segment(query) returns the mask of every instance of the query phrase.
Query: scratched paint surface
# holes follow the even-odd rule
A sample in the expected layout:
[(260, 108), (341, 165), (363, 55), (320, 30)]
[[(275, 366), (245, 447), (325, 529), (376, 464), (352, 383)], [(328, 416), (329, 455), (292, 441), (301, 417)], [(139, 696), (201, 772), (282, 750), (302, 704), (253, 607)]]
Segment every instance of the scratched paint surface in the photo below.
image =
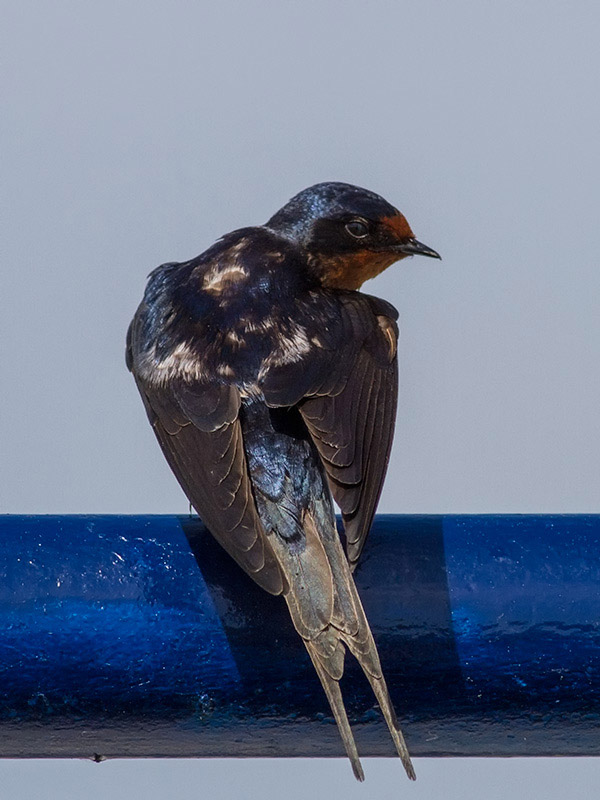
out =
[(176, 517), (147, 518), (139, 517), (25, 517), (13, 522), (13, 536), (4, 535), (0, 567), (0, 717), (17, 713), (37, 717), (48, 713), (91, 712), (92, 708), (176, 707), (187, 697), (200, 701), (205, 692), (235, 684), (239, 678), (219, 616)]
[(467, 695), (485, 705), (501, 703), (515, 705), (566, 706), (600, 720), (600, 526), (597, 517), (589, 515), (563, 516), (491, 515), (487, 516), (447, 516), (443, 523), (449, 591), (456, 645)]

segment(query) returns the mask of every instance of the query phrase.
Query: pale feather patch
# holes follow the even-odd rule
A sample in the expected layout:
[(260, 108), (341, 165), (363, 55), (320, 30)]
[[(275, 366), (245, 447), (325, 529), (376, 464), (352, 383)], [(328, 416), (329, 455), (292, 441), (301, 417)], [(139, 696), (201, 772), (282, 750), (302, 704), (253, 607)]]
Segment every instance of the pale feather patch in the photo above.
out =
[(389, 352), (389, 357), (390, 363), (395, 358), (397, 351), (397, 338), (394, 326), (387, 317), (378, 314), (377, 319), (378, 324), (386, 339)]
[(179, 378), (190, 381), (201, 380), (205, 377), (202, 363), (189, 343), (181, 341), (167, 356), (157, 359), (155, 346), (141, 357), (139, 368), (140, 375), (151, 383), (157, 385), (164, 385), (171, 380)]
[(221, 268), (218, 263), (205, 274), (202, 286), (203, 290), (211, 294), (219, 294), (232, 285), (244, 280), (248, 277), (248, 272), (238, 263), (235, 262)]
[(282, 363), (289, 363), (297, 361), (304, 355), (310, 351), (310, 344), (305, 327), (294, 324), (290, 335), (282, 337), (279, 346), (282, 353)]
[(228, 344), (233, 348), (239, 349), (247, 346), (245, 339), (235, 330), (231, 329), (225, 334), (224, 341)]
[(264, 396), (261, 388), (255, 383), (243, 383), (239, 389), (240, 397), (244, 399), (264, 400)]
[(258, 375), (259, 381), (264, 378), (271, 368), (293, 363), (300, 361), (304, 355), (310, 351), (311, 347), (306, 329), (294, 322), (287, 332), (278, 334), (276, 347), (273, 350), (263, 361)]
[(210, 294), (219, 294), (232, 285), (244, 280), (248, 277), (248, 273), (239, 259), (243, 252), (246, 246), (246, 242), (241, 240), (227, 251), (227, 261), (218, 261), (205, 273), (202, 285), (202, 289)]
[(254, 320), (246, 318), (241, 318), (239, 322), (245, 333), (266, 332), (275, 326), (275, 319), (268, 317), (258, 322)]
[(217, 372), (220, 376), (225, 377), (234, 377), (234, 371), (230, 365), (226, 364), (219, 364), (217, 367)]

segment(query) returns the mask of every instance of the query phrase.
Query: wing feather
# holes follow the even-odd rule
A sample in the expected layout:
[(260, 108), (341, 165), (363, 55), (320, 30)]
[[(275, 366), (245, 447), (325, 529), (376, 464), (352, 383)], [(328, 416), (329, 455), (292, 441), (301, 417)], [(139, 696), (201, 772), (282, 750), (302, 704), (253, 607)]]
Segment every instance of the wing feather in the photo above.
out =
[[(281, 594), (285, 588), (283, 575), (259, 518), (253, 498), (243, 445), (239, 416), (239, 393), (232, 386), (174, 385), (157, 388), (135, 376), (151, 422), (166, 459), (187, 496), (211, 532), (224, 548), (255, 581), (272, 594)], [(204, 390), (210, 396), (202, 397)]]
[(396, 310), (384, 301), (357, 293), (348, 293), (343, 299), (339, 330), (341, 334), (331, 347), (313, 350), (303, 359), (267, 374), (262, 385), (266, 402), (273, 406), (297, 404), (324, 465), (333, 496), (341, 510), (346, 535), (348, 559), (353, 567), (357, 562), (372, 522), (383, 485), (392, 443), (398, 391)]

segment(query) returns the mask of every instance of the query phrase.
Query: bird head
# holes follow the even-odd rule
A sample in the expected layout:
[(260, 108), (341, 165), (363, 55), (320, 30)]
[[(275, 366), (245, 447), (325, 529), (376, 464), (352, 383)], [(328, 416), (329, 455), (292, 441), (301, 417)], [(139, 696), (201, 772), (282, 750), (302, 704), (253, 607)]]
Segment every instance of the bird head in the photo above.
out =
[(367, 190), (348, 184), (336, 182), (326, 182), (309, 187), (295, 196), (268, 221), (267, 228), (291, 240), (306, 251), (308, 261), (322, 285), (333, 288), (358, 289), (363, 282), (377, 275), (393, 263), (410, 255), (422, 255), (440, 259), (437, 252), (417, 240), (404, 216), (381, 196)]

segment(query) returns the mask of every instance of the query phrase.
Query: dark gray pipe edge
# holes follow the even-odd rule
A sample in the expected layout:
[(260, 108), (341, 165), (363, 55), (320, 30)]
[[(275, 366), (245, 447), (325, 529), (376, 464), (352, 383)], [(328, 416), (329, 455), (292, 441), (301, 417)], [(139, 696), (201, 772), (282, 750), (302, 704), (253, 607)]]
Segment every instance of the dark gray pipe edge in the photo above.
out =
[[(344, 754), (324, 696), (282, 600), (263, 593), (220, 550), (197, 519), (185, 517), (51, 516), (26, 517), (0, 516), (0, 755), (7, 757), (177, 757), (340, 756)], [(378, 516), (356, 578), (378, 645), (387, 680), (412, 753), (416, 756), (596, 755), (600, 747), (600, 517), (596, 516)], [(349, 657), (342, 688), (362, 756), (392, 756), (392, 747), (367, 683)]]

